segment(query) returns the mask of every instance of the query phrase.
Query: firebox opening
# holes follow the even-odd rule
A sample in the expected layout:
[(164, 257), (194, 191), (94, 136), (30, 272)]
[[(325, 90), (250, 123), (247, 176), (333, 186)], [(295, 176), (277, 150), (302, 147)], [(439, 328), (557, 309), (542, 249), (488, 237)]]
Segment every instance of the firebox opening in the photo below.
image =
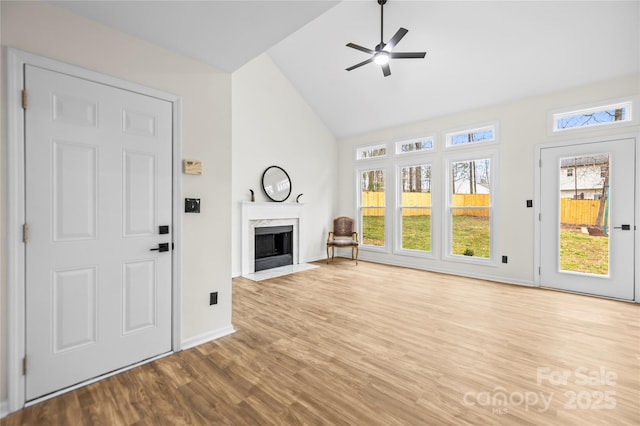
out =
[(255, 272), (259, 271), (287, 265), (293, 265), (293, 226), (274, 226), (270, 227), (263, 227), (255, 228)]

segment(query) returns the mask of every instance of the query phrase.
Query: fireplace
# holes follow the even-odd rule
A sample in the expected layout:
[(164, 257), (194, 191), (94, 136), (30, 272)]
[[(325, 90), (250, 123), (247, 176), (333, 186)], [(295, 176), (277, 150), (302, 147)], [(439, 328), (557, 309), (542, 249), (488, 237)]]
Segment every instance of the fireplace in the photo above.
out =
[(293, 265), (293, 226), (270, 226), (266, 227), (256, 227), (254, 231), (255, 247), (255, 272), (287, 265)]
[(242, 276), (251, 277), (256, 271), (256, 231), (261, 228), (291, 227), (289, 244), (290, 250), (291, 262), (287, 264), (295, 267), (301, 263), (300, 254), (302, 243), (303, 203), (252, 202), (244, 201), (241, 205), (241, 226)]

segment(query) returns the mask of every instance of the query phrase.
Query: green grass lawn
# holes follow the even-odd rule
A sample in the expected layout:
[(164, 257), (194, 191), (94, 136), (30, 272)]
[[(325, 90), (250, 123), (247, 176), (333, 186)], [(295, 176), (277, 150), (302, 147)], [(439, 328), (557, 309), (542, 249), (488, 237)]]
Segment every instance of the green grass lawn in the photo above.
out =
[[(455, 216), (453, 222), (454, 233), (453, 244), (453, 254), (464, 255), (465, 252), (473, 251), (473, 256), (488, 258), (490, 254), (489, 237), (489, 219), (484, 217), (464, 216)], [(402, 243), (404, 249), (427, 251), (431, 251), (431, 222), (429, 216), (408, 216), (403, 218), (403, 228)], [(365, 216), (363, 222), (363, 243), (369, 245), (380, 246), (384, 245), (384, 218), (377, 216)]]
[[(561, 246), (560, 261), (562, 270), (584, 273), (601, 274), (607, 275), (608, 271), (608, 264), (609, 242), (608, 237), (596, 236), (591, 236), (574, 229), (562, 229), (560, 245)], [(453, 216), (453, 255), (471, 255), (475, 257), (490, 258), (490, 238), (489, 221), (487, 217), (464, 216)], [(402, 244), (404, 249), (427, 251), (431, 251), (431, 222), (429, 216), (411, 216), (403, 218), (403, 227)], [(384, 217), (365, 216), (363, 223), (363, 233), (362, 240), (365, 245), (384, 246)]]
[(604, 236), (593, 236), (583, 233), (578, 229), (562, 229), (560, 239), (560, 264), (561, 270), (567, 271), (606, 275), (608, 274), (609, 254), (609, 238)]

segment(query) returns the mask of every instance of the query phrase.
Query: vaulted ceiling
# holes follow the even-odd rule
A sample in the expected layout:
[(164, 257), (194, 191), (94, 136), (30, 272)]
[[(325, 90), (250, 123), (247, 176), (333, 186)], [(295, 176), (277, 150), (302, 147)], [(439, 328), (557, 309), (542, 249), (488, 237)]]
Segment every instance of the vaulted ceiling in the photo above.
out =
[(206, 63), (227, 72), (233, 72), (265, 51), (339, 139), (349, 136), (429, 118), (640, 72), (640, 1), (550, 1), (520, 2), (389, 0), (385, 6), (384, 37), (386, 42), (401, 26), (410, 30), (394, 51), (427, 51), (426, 59), (391, 60), (391, 76), (384, 78), (378, 65), (370, 64), (349, 72), (344, 69), (368, 58), (367, 54), (344, 46), (349, 41), (372, 49), (380, 40), (380, 7), (376, 0), (317, 1), (310, 0), (240, 1), (52, 1), (55, 5)]

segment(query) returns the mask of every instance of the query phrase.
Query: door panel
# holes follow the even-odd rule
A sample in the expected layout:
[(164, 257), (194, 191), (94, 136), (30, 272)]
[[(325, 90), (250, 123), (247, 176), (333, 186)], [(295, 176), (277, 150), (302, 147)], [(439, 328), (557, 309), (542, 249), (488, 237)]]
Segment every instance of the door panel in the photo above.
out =
[(171, 233), (159, 236), (158, 225), (171, 225), (171, 155), (172, 149), (171, 106), (169, 102), (32, 66), (25, 66), (25, 83), (31, 100), (25, 113), (26, 193), (26, 220), (29, 227), (29, 240), (26, 245), (26, 352), (27, 356), (26, 399), (30, 400), (164, 353), (171, 351), (171, 252), (150, 251), (161, 243), (171, 243)]
[(53, 297), (52, 314), (53, 353), (58, 354), (62, 352), (75, 349), (95, 343), (97, 339), (97, 272), (95, 267), (58, 271), (54, 272), (52, 293)]
[(52, 185), (54, 234), (53, 238), (55, 242), (96, 239), (97, 199), (97, 147), (89, 145), (60, 141), (53, 141), (53, 173)]
[(123, 236), (127, 237), (138, 236), (150, 236), (154, 234), (156, 227), (157, 208), (156, 201), (156, 159), (154, 155), (132, 152), (125, 150), (123, 154), (124, 158), (123, 165), (123, 179), (124, 183), (123, 206), (124, 229)]
[(622, 139), (603, 142), (588, 143), (541, 149), (541, 286), (608, 297), (631, 300), (634, 296), (635, 168), (635, 139)]
[(154, 302), (156, 299), (156, 279), (155, 274), (156, 268), (156, 264), (155, 260), (143, 260), (145, 261), (132, 262), (126, 263), (123, 268), (124, 272), (123, 277), (123, 310), (124, 314), (123, 325), (123, 333), (126, 334), (149, 327), (154, 327), (156, 320), (156, 306)]

